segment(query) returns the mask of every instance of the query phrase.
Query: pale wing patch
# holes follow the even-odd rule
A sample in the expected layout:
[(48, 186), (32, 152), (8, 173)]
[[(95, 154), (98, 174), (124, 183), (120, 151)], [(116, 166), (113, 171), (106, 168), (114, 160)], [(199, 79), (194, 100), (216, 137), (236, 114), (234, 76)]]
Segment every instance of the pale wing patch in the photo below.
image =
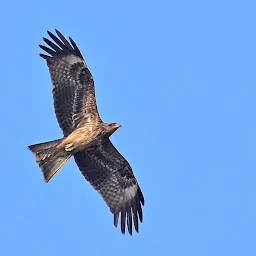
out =
[(125, 189), (124, 192), (124, 197), (125, 201), (129, 201), (134, 198), (137, 192), (138, 186), (137, 184), (133, 184), (132, 186)]
[[(70, 65), (72, 65), (82, 61), (80, 57), (73, 55), (68, 55), (70, 56), (65, 56), (65, 58)], [(86, 65), (84, 61), (83, 62), (86, 68)]]

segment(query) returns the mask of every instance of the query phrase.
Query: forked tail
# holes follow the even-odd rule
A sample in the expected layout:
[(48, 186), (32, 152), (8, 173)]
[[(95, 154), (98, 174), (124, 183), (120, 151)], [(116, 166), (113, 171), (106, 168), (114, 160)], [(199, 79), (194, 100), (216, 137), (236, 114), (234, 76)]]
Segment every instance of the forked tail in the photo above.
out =
[(64, 139), (58, 139), (58, 140), (32, 145), (31, 144), (28, 148), (32, 151), (35, 156), (37, 162), (42, 171), (44, 178), (45, 182), (48, 182), (52, 177), (62, 166), (71, 156), (71, 154), (62, 149), (57, 148), (57, 145)]

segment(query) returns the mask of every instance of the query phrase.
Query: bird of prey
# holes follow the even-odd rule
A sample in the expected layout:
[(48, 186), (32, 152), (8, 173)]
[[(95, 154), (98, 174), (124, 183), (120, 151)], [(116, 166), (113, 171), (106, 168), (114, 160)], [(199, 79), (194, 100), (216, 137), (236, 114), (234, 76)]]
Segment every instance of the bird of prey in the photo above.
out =
[(125, 233), (126, 225), (131, 236), (132, 234), (132, 223), (137, 233), (139, 229), (139, 219), (141, 223), (143, 218), (142, 211), (142, 205), (144, 205), (144, 198), (140, 188), (130, 165), (127, 161), (118, 151), (111, 142), (109, 138), (121, 125), (115, 122), (103, 122), (100, 117), (97, 109), (94, 86), (94, 80), (79, 49), (73, 39), (69, 37), (69, 41), (57, 30), (55, 35), (47, 30), (48, 34), (52, 41), (46, 38), (42, 38), (49, 47), (39, 45), (47, 54), (39, 54), (46, 61), (51, 77), (55, 112), (58, 123), (64, 134), (63, 138), (47, 142), (29, 146), (35, 157), (38, 164), (42, 171), (45, 182), (48, 182), (70, 157), (73, 156), (78, 167), (85, 178), (103, 198), (110, 209), (114, 216), (114, 224), (116, 228), (118, 224), (119, 214), (121, 217), (120, 224), (122, 233)]

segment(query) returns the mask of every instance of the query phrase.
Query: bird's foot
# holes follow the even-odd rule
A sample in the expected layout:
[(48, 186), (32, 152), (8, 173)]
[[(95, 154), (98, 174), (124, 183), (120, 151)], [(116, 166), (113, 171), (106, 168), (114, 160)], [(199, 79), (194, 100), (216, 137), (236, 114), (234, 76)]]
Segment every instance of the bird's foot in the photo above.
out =
[(69, 152), (73, 150), (74, 149), (73, 144), (74, 143), (70, 143), (66, 145), (65, 146), (65, 151)]

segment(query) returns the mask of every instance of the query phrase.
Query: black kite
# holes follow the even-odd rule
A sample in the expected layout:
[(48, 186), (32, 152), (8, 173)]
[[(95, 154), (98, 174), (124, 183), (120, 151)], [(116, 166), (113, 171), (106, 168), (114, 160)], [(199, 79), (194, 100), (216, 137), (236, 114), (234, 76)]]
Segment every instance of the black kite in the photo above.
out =
[(142, 223), (142, 205), (144, 205), (144, 198), (137, 181), (133, 174), (131, 167), (127, 161), (117, 150), (108, 138), (121, 126), (117, 123), (113, 122), (106, 123), (102, 122), (98, 112), (96, 103), (93, 78), (75, 42), (69, 37), (70, 42), (56, 29), (57, 36), (48, 31), (49, 35), (53, 41), (43, 38), (44, 42), (52, 49), (42, 45), (39, 47), (50, 55), (39, 54), (47, 62), (52, 80), (54, 105), (56, 115), (59, 125), (63, 132), (64, 138), (44, 143), (28, 146), (33, 153), (42, 171), (45, 181), (48, 182), (53, 176), (71, 156), (73, 156), (80, 170), (84, 176), (90, 183), (101, 195), (109, 207), (114, 216), (114, 224), (117, 228), (118, 223), (119, 213), (121, 214), (121, 230), (124, 235), (126, 222), (130, 234), (132, 235), (132, 222), (134, 223), (135, 231), (139, 231), (138, 218)]

